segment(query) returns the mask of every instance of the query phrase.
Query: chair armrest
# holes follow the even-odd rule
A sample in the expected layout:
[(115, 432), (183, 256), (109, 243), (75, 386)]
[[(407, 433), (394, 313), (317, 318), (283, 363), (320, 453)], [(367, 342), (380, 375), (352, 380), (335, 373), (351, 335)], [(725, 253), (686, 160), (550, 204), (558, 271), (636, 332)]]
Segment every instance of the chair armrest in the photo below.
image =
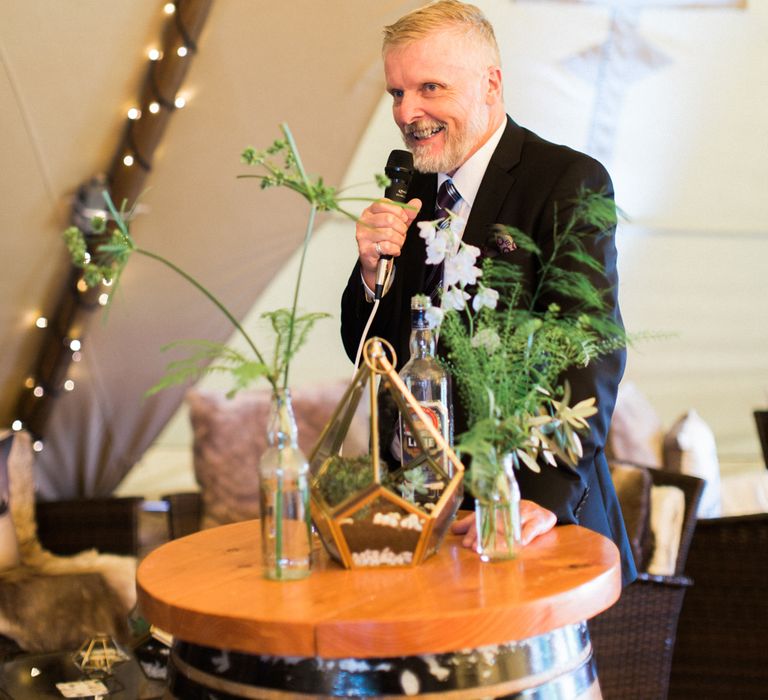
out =
[(687, 576), (659, 576), (641, 573), (636, 581), (625, 588), (616, 604), (590, 620), (588, 625), (602, 691), (605, 698), (666, 698), (669, 681), (678, 620), (684, 597), (692, 582)]
[(139, 548), (139, 516), (142, 497), (107, 497), (101, 498), (54, 501), (40, 501), (36, 503), (36, 518), (39, 541), (44, 548), (55, 554), (64, 555), (75, 554), (87, 549), (96, 548), (98, 552), (137, 556)]
[(201, 529), (203, 504), (201, 494), (197, 492), (182, 492), (163, 496), (162, 499), (168, 503), (168, 531), (170, 539), (176, 539), (195, 532)]

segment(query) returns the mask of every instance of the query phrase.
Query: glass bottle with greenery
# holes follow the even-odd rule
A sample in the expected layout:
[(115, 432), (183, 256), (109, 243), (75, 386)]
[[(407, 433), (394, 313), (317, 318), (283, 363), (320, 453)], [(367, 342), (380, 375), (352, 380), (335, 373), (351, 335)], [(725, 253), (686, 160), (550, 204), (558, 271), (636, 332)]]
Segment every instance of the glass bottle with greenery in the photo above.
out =
[[(186, 358), (169, 363), (164, 377), (150, 390), (150, 394), (170, 386), (188, 382), (209, 373), (229, 373), (233, 381), (228, 397), (263, 378), (273, 394), (269, 430), (270, 447), (261, 458), (262, 516), (265, 575), (276, 580), (297, 578), (309, 574), (310, 530), (309, 493), (306, 460), (298, 447), (289, 388), (289, 372), (292, 359), (305, 342), (315, 322), (329, 314), (298, 312), (298, 301), (307, 250), (318, 212), (337, 212), (353, 220), (358, 218), (344, 208), (344, 202), (368, 200), (360, 197), (342, 197), (338, 190), (325, 184), (321, 178), (310, 179), (305, 171), (290, 129), (285, 123), (281, 127), (283, 136), (264, 151), (248, 148), (242, 154), (242, 163), (261, 169), (258, 173), (239, 176), (259, 180), (261, 188), (285, 187), (299, 193), (310, 207), (291, 306), (264, 313), (274, 335), (271, 357), (260, 349), (238, 320), (208, 288), (165, 257), (139, 246), (129, 230), (135, 206), (129, 209), (124, 201), (118, 209), (107, 191), (105, 197), (111, 223), (102, 218), (93, 222), (93, 231), (101, 235), (101, 244), (91, 251), (84, 233), (73, 225), (63, 233), (73, 264), (83, 269), (83, 279), (91, 288), (111, 280), (110, 300), (118, 288), (120, 277), (131, 256), (135, 254), (153, 259), (188, 281), (222, 312), (245, 342), (248, 349), (242, 352), (225, 344), (208, 340), (190, 340), (174, 343), (167, 347), (183, 346), (191, 350)], [(384, 185), (387, 179), (377, 175), (377, 184)]]

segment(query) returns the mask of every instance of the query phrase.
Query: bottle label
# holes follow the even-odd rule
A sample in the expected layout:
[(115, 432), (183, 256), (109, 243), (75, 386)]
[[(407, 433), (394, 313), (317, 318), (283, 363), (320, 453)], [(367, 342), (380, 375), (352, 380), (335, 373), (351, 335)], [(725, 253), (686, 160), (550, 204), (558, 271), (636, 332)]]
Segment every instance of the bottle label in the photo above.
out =
[[(433, 426), (442, 436), (448, 442), (446, 431), (448, 423), (448, 412), (446, 407), (442, 402), (436, 401), (434, 402), (419, 402), (421, 407)], [(422, 449), (406, 421), (401, 418), (401, 443), (403, 464), (410, 462), (422, 453)], [(416, 414), (412, 412), (411, 417), (425, 450), (432, 451), (437, 448), (437, 444), (431, 433), (424, 426)]]
[(411, 309), (411, 330), (425, 330), (429, 328), (429, 324), (427, 318), (425, 308)]

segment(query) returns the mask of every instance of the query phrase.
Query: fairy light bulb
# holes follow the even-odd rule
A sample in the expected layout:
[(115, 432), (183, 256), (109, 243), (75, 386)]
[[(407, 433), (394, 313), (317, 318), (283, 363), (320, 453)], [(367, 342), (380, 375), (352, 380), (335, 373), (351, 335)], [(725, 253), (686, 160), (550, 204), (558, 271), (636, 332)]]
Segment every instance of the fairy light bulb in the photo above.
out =
[(36, 440), (35, 442), (34, 440), (32, 447), (33, 447), (33, 451), (38, 453), (43, 451), (44, 446), (42, 441), (40, 440)]
[(185, 107), (186, 105), (186, 100), (183, 96), (179, 96), (174, 100), (174, 104), (176, 108), (181, 109)]
[(70, 392), (74, 390), (75, 386), (74, 380), (68, 379), (64, 382), (63, 387), (65, 391)]
[(154, 101), (149, 104), (149, 111), (153, 114), (157, 114), (160, 110), (160, 105), (158, 102)]
[(32, 393), (36, 398), (40, 398), (43, 397), (45, 392), (43, 387), (40, 385), (36, 385), (38, 386), (35, 386)]
[(123, 159), (123, 162), (125, 166), (130, 167), (134, 164), (134, 159), (132, 155), (128, 154), (126, 154)]
[(176, 8), (175, 4), (173, 2), (169, 2), (165, 4), (163, 8), (163, 12), (168, 15), (172, 15), (175, 12)]
[(78, 339), (71, 339), (69, 342), (69, 347), (73, 352), (77, 352), (81, 350), (81, 341)]
[(133, 107), (128, 110), (127, 115), (128, 119), (133, 121), (138, 120), (141, 116), (141, 110), (135, 107)]
[(25, 387), (29, 389), (31, 389), (35, 386), (35, 382), (34, 377), (27, 377), (24, 383)]
[(77, 283), (76, 286), (78, 291), (82, 293), (86, 292), (88, 289), (88, 285), (84, 278), (80, 278)]
[(102, 281), (102, 285), (106, 287), (111, 287), (113, 283), (113, 280), (108, 278), (103, 278)]
[(23, 428), (23, 424), (21, 420), (17, 419), (13, 421), (11, 425), (11, 429), (15, 432), (21, 431)]
[(186, 46), (179, 46), (176, 52), (179, 57), (183, 57), (187, 56), (188, 52), (188, 50)]
[(98, 303), (102, 306), (106, 306), (109, 300), (109, 297), (108, 293), (101, 293), (98, 298)]
[(41, 316), (36, 319), (35, 324), (37, 328), (43, 329), (47, 327), (48, 323), (47, 317)]
[(148, 51), (148, 56), (149, 60), (154, 61), (156, 61), (160, 59), (162, 54), (161, 53), (157, 48), (153, 48)]

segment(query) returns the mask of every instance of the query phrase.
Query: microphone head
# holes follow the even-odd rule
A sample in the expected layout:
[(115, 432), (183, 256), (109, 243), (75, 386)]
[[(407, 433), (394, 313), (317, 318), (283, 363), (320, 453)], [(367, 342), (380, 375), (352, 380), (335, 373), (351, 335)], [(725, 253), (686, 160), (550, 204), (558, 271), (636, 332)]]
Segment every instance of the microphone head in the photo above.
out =
[(392, 180), (403, 180), (409, 183), (413, 170), (413, 157), (410, 151), (404, 150), (396, 149), (391, 151), (385, 169), (385, 174)]

